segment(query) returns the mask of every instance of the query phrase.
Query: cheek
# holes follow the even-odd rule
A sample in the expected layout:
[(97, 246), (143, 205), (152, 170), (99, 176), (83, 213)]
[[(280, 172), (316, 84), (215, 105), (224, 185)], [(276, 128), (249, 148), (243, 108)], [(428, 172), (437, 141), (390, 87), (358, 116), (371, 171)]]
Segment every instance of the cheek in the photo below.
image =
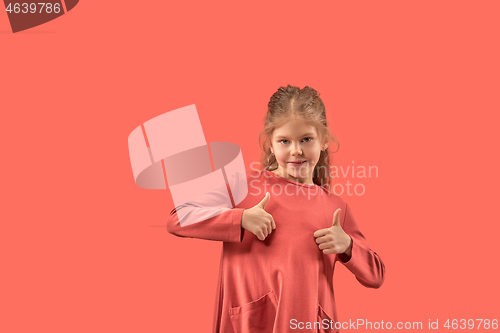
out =
[(279, 149), (275, 151), (276, 157), (280, 159), (286, 158), (288, 155), (288, 151), (287, 151), (284, 149)]
[(316, 160), (314, 161), (318, 160), (321, 154), (321, 152), (318, 147), (311, 147), (305, 151), (309, 157), (309, 159)]
[(277, 161), (281, 163), (284, 163), (285, 160), (286, 162), (287, 154), (282, 152), (277, 152), (276, 155)]
[(310, 156), (314, 156), (311, 158), (312, 162), (311, 160), (311, 165), (315, 166), (318, 162), (320, 158), (321, 154), (321, 153), (317, 151), (313, 151), (315, 152), (312, 152)]

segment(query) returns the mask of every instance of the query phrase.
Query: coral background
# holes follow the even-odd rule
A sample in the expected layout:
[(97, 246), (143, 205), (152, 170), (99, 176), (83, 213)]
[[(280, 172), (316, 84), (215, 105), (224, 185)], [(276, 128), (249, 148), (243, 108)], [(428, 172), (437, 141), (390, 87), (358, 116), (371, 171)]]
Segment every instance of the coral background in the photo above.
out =
[(500, 319), (494, 302), (500, 298), (498, 260), (499, 213), (497, 207), (499, 182), (498, 130), (500, 103), (500, 26), (498, 1), (299, 1), (215, 2), (197, 1), (131, 2), (84, 0), (68, 14), (35, 28), (13, 35), (5, 12), (0, 13), (1, 64), (0, 85), (2, 179), (0, 332), (211, 332), (221, 243), (176, 237), (166, 232), (166, 219), (173, 206), (169, 190), (144, 190), (135, 185), (128, 155), (127, 136), (138, 125), (162, 113), (195, 103), (208, 141), (234, 142), (241, 147), (247, 167), (259, 157), (258, 135), (270, 96), (282, 85), (312, 86), (322, 94), (331, 128), (342, 144), (333, 159), (336, 166), (378, 166), (378, 177), (336, 179), (340, 183), (362, 183), (367, 190), (362, 196), (342, 194), (373, 249), (382, 257), (387, 269), (386, 281), (379, 290), (363, 288), (346, 268), (338, 264), (334, 281), (340, 321), (363, 319), (375, 322), (421, 321), (426, 329), (429, 320), (439, 319), (440, 331), (446, 319)]

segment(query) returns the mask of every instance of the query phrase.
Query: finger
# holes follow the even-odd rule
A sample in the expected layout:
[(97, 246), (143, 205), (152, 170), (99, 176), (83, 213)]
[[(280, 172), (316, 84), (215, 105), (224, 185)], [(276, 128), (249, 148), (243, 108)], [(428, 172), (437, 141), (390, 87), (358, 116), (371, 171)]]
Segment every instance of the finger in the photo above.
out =
[(325, 235), (325, 236), (320, 237), (315, 240), (317, 244), (319, 244), (327, 242), (333, 242), (333, 239), (330, 237)]
[(258, 206), (262, 208), (263, 209), (265, 209), (266, 206), (269, 201), (270, 197), (269, 192), (266, 192), (266, 193), (265, 197), (260, 201), (262, 202), (259, 202)]
[(270, 219), (267, 224), (267, 229), (268, 235), (271, 234), (272, 230), (272, 222)]
[(271, 220), (272, 225), (272, 229), (276, 229), (276, 225), (273, 217), (270, 213), (269, 216)]
[(265, 226), (261, 229), (262, 231), (262, 232), (264, 235), (264, 237), (267, 237), (269, 233), (268, 230), (267, 226)]
[(327, 229), (322, 229), (318, 230), (315, 232), (314, 233), (314, 237), (320, 237), (326, 235), (329, 230), (329, 228), (325, 228)]
[(333, 217), (333, 221), (332, 226), (336, 226), (336, 225), (340, 226), (340, 214), (341, 210), (340, 208), (336, 210)]
[(322, 251), (324, 252), (322, 253), (327, 254), (337, 254), (337, 251), (334, 249), (326, 249)]
[(323, 243), (318, 246), (319, 248), (319, 249), (323, 250), (326, 249), (332, 249), (332, 250), (334, 249), (334, 245), (333, 245), (329, 243)]
[(260, 232), (257, 232), (256, 236), (257, 236), (259, 240), (264, 241), (265, 239), (264, 233), (262, 231), (258, 231)]

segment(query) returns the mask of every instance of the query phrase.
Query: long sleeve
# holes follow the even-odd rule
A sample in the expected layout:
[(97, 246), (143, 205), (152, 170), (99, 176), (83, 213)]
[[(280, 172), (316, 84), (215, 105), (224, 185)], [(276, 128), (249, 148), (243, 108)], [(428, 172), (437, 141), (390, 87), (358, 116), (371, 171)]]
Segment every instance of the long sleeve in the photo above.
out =
[[(179, 220), (176, 209), (171, 211), (167, 221), (167, 231), (170, 233), (180, 237), (198, 238), (217, 241), (232, 242), (241, 242), (244, 234), (244, 230), (241, 226), (241, 221), (244, 208), (232, 208), (220, 214), (196, 223), (185, 226), (181, 226)], [(205, 209), (191, 206), (182, 206), (178, 209), (189, 209), (195, 212)]]
[(364, 286), (370, 288), (378, 288), (383, 284), (385, 271), (385, 267), (379, 255), (370, 248), (366, 239), (359, 229), (351, 211), (350, 207), (346, 204), (344, 220), (342, 227), (345, 232), (351, 237), (353, 242), (352, 247), (352, 251), (350, 260), (346, 254), (341, 254), (337, 256), (337, 260), (343, 264), (347, 269), (353, 273), (358, 281)]
[(171, 211), (167, 221), (167, 231), (170, 233), (180, 237), (186, 237), (228, 242), (241, 242), (244, 234), (244, 230), (241, 226), (243, 208), (229, 208), (233, 205), (228, 196), (231, 188), (238, 194), (239, 185), (237, 176), (233, 175), (229, 180), (231, 182), (231, 186), (225, 183), (197, 197), (191, 199), (187, 202), (180, 205)]

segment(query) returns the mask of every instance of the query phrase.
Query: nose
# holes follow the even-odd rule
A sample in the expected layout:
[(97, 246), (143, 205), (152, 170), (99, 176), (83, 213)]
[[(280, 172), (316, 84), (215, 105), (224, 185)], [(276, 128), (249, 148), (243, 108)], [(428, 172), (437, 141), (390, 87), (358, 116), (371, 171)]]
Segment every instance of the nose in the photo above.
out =
[(291, 155), (294, 156), (300, 155), (302, 154), (302, 150), (296, 145), (294, 146), (293, 146), (290, 152)]

